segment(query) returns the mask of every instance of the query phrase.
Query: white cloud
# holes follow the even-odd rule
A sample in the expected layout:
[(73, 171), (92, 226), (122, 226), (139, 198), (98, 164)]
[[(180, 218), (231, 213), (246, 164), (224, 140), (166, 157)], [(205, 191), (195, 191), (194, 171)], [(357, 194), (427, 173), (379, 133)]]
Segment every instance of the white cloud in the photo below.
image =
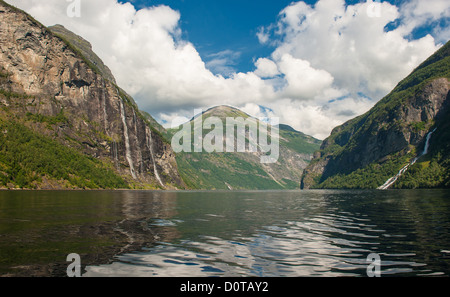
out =
[(310, 100), (325, 92), (329, 87), (331, 89), (334, 78), (326, 71), (312, 68), (309, 62), (304, 60), (295, 58), (289, 54), (284, 54), (278, 63), (280, 70), (285, 76), (287, 84), (286, 88), (283, 91), (284, 95), (289, 98)]
[(334, 79), (334, 86), (340, 89), (345, 89), (354, 94), (362, 92), (373, 98), (378, 99), (387, 93), (419, 63), (438, 49), (431, 35), (416, 41), (408, 41), (403, 35), (401, 29), (385, 32), (385, 26), (400, 16), (397, 8), (385, 2), (381, 3), (379, 18), (368, 15), (369, 3), (361, 3), (354, 5), (346, 6), (344, 0), (321, 0), (313, 7), (309, 6), (302, 2), (294, 3), (280, 13), (279, 34), (284, 41), (275, 51), (272, 56), (274, 60), (280, 60), (284, 55), (289, 54), (296, 59), (308, 61), (313, 69), (321, 69), (328, 72)]
[(255, 73), (257, 75), (261, 77), (262, 78), (271, 78), (277, 76), (279, 73), (278, 67), (275, 62), (269, 59), (265, 58), (259, 58), (255, 63), (256, 68)]
[[(449, 15), (449, 6), (446, 0), (433, 0), (433, 5), (423, 5), (423, 1), (413, 0), (399, 7), (384, 2), (380, 4), (380, 13), (376, 18), (368, 12), (371, 4), (364, 2), (347, 6), (343, 0), (320, 0), (313, 7), (302, 2), (293, 3), (281, 12), (277, 23), (258, 29), (257, 36), (261, 43), (276, 47), (272, 55), (255, 59), (255, 71), (246, 73), (235, 72), (233, 62), (238, 52), (226, 51), (210, 56), (204, 62), (192, 43), (182, 38), (180, 23), (180, 13), (167, 6), (159, 6), (137, 9), (129, 3), (121, 4), (114, 0), (81, 1), (81, 18), (69, 18), (66, 13), (69, 2), (58, 0), (6, 0), (25, 10), (46, 25), (61, 24), (90, 41), (94, 50), (111, 69), (119, 85), (134, 97), (141, 108), (149, 112), (158, 119), (170, 123), (171, 119), (179, 117), (191, 118), (194, 108), (206, 108), (217, 105), (227, 104), (260, 114), (259, 106), (267, 106), (284, 122), (303, 132), (321, 138), (327, 137), (332, 128), (353, 117), (366, 111), (379, 99), (389, 92), (396, 84), (438, 48), (433, 37), (427, 36), (418, 40), (408, 40), (408, 36), (415, 28)], [(448, 36), (448, 28), (437, 28), (434, 33), (441, 37)], [(394, 21), (399, 21), (401, 26), (389, 31), (385, 30), (386, 25)], [(361, 93), (373, 98), (373, 100), (358, 98)]]
[[(450, 27), (448, 26), (450, 15), (450, 3), (446, 0), (430, 0), (426, 1), (412, 0), (401, 5), (400, 10), (402, 15), (404, 32), (411, 33), (416, 28), (429, 25), (435, 23), (432, 30), (438, 42), (446, 43), (450, 38)], [(439, 24), (439, 20), (445, 20), (444, 25)]]
[(261, 27), (257, 30), (259, 31), (256, 33), (258, 39), (261, 44), (265, 44), (268, 43), (270, 36), (266, 29), (267, 28)]

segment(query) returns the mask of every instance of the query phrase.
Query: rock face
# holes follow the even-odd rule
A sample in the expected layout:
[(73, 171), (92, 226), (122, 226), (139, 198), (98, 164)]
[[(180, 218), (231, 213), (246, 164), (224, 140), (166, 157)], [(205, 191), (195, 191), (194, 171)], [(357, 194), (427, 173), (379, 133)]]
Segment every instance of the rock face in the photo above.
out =
[[(175, 156), (169, 144), (164, 140), (159, 132), (151, 127), (148, 120), (140, 113), (132, 98), (119, 88), (111, 78), (104, 75), (94, 63), (72, 44), (61, 38), (23, 12), (0, 1), (0, 69), (3, 74), (0, 87), (6, 92), (13, 94), (24, 94), (21, 99), (16, 96), (0, 96), (0, 105), (18, 117), (33, 115), (53, 117), (63, 114), (67, 121), (57, 126), (52, 136), (65, 145), (74, 147), (88, 155), (112, 164), (116, 171), (127, 178), (130, 183), (158, 188), (183, 188), (184, 184), (178, 173)], [(41, 131), (48, 134), (50, 131)]]
[(68, 30), (62, 25), (55, 25), (47, 28), (54, 34), (68, 42), (72, 45), (89, 61), (99, 70), (103, 77), (112, 82), (116, 84), (115, 79), (111, 71), (96, 54), (92, 51), (92, 45), (88, 41), (81, 37)]
[[(388, 168), (384, 165), (407, 156), (414, 157), (422, 153), (426, 137), (436, 127), (438, 132), (450, 105), (450, 84), (449, 80), (450, 66), (449, 62), (450, 44), (448, 43), (421, 65), (409, 76), (398, 85), (394, 90), (367, 113), (348, 122), (334, 129), (329, 137), (324, 141), (320, 151), (316, 153), (315, 158), (305, 170), (302, 178), (301, 187), (305, 189), (320, 187), (326, 187), (340, 188), (340, 184), (345, 177), (358, 171), (362, 179), (365, 174), (366, 184), (362, 181), (359, 185), (348, 183), (345, 187), (374, 187), (388, 176), (396, 173), (402, 164), (393, 165)], [(341, 182), (329, 182), (333, 180), (341, 179)]]

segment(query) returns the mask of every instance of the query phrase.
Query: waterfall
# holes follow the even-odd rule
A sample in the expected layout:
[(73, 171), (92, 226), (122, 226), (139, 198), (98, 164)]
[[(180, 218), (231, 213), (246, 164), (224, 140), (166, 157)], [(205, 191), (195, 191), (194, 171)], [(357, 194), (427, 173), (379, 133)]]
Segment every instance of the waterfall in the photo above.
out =
[(112, 144), (112, 148), (111, 148), (114, 160), (114, 162), (117, 169), (118, 167), (118, 145), (115, 140), (114, 142), (113, 140)]
[(419, 158), (427, 154), (428, 153), (429, 145), (430, 140), (432, 135), (436, 130), (438, 128), (436, 128), (427, 135), (424, 149), (422, 153), (417, 157), (413, 159), (410, 163), (406, 165), (394, 176), (387, 180), (385, 184), (384, 184), (377, 189), (382, 190), (386, 190), (390, 188), (398, 179), (401, 175), (402, 175), (407, 171), (409, 167), (415, 164)]
[(435, 132), (437, 128), (434, 129), (434, 130), (427, 135), (425, 146), (424, 150), (421, 156), (428, 154), (429, 144), (429, 142), (433, 133)]
[(125, 149), (126, 147), (126, 158), (129, 164), (131, 173), (133, 178), (136, 179), (136, 175), (131, 155), (129, 137), (128, 132), (128, 128), (126, 120), (125, 112), (122, 100), (119, 100), (121, 112), (121, 116), (124, 127)]
[(147, 145), (150, 152), (153, 164), (154, 172), (156, 178), (160, 184), (163, 188), (165, 187), (160, 177), (157, 169), (154, 155), (153, 150), (153, 143), (152, 134), (151, 130), (147, 127), (148, 131), (147, 129), (148, 138)]
[(138, 135), (137, 126), (136, 111), (137, 110), (133, 109), (133, 117), (135, 128), (135, 135)]

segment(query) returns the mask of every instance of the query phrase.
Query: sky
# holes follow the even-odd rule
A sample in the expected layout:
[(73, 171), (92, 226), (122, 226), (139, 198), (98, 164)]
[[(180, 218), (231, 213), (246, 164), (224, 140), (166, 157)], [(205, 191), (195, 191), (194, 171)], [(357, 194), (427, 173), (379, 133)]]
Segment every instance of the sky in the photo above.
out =
[(446, 0), (348, 0), (311, 0), (301, 1), (267, 0), (94, 0), (5, 0), (29, 13), (46, 26), (60, 24), (89, 41), (94, 50), (112, 71), (119, 85), (133, 97), (141, 109), (148, 112), (166, 128), (193, 117), (195, 109), (206, 109), (219, 105), (234, 106), (256, 117), (278, 117), (280, 122), (320, 139), (326, 138), (333, 128), (367, 111), (394, 88), (396, 84), (450, 39), (450, 2)]

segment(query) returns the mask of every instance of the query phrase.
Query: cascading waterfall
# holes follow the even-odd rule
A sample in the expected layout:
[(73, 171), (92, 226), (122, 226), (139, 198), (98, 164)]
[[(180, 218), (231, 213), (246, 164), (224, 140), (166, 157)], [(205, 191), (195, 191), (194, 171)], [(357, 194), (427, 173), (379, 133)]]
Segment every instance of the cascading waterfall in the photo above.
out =
[(125, 112), (122, 100), (119, 100), (121, 112), (121, 116), (124, 127), (125, 149), (126, 147), (126, 158), (129, 164), (131, 173), (133, 178), (136, 179), (136, 175), (131, 155), (129, 138), (128, 131), (128, 125), (127, 127)]
[(153, 150), (153, 142), (151, 130), (147, 127), (147, 133), (148, 137), (147, 146), (150, 152), (153, 164), (154, 172), (156, 178), (162, 187), (165, 187), (160, 177), (157, 169), (154, 155)]
[(390, 188), (398, 179), (401, 175), (402, 175), (407, 171), (409, 167), (415, 164), (419, 158), (427, 154), (428, 154), (429, 144), (432, 134), (436, 131), (437, 127), (427, 135), (424, 149), (421, 155), (413, 159), (410, 163), (405, 166), (394, 176), (387, 180), (385, 184), (384, 184), (377, 189), (382, 190), (386, 190)]

